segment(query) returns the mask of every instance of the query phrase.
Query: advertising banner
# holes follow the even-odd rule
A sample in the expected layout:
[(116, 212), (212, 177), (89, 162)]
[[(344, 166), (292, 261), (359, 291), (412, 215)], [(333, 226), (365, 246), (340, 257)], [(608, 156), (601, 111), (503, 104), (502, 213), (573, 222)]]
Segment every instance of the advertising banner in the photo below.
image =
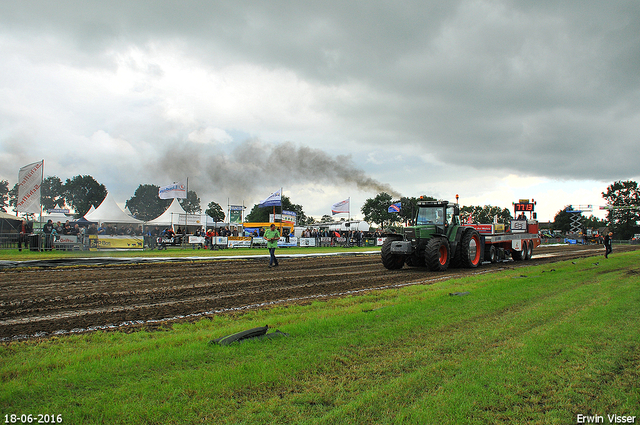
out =
[(250, 237), (228, 237), (228, 244), (229, 248), (232, 248), (251, 247), (251, 242), (252, 238)]
[(205, 238), (201, 236), (197, 236), (189, 235), (188, 239), (188, 243), (191, 244), (195, 245), (196, 244), (204, 245), (205, 241)]
[(295, 224), (297, 215), (295, 212), (291, 211), (283, 210), (282, 213), (281, 220), (284, 222), (290, 222)]
[(243, 206), (237, 206), (231, 205), (229, 208), (229, 220), (230, 224), (234, 224), (238, 225), (242, 223), (242, 218)]
[(316, 245), (316, 239), (314, 238), (300, 238), (300, 247), (315, 247)]
[(144, 245), (143, 236), (129, 236), (107, 235), (89, 235), (90, 250), (111, 249), (143, 249)]
[(204, 225), (203, 219), (203, 215), (197, 214), (183, 214), (179, 213), (178, 216), (178, 221), (173, 224), (176, 225), (200, 226)]
[(186, 187), (183, 183), (179, 182), (163, 187), (159, 188), (159, 199), (166, 199), (179, 198), (183, 199), (187, 198)]
[(75, 235), (59, 235), (56, 240), (55, 242), (57, 243), (68, 244), (74, 244), (78, 243), (78, 237)]
[(297, 213), (292, 211), (288, 211), (284, 210), (281, 214), (279, 213), (275, 214), (269, 214), (269, 222), (276, 222), (280, 221), (283, 222), (287, 222), (295, 224), (296, 222)]
[(18, 196), (16, 209), (18, 212), (33, 213), (37, 214), (41, 212), (41, 188), (43, 177), (44, 160), (39, 162), (33, 163), (19, 169), (18, 184)]
[(267, 241), (262, 237), (253, 237), (252, 240), (252, 246), (262, 246), (266, 247)]
[(228, 238), (226, 237), (217, 236), (212, 239), (214, 239), (213, 244), (219, 246), (227, 246), (228, 240)]
[(280, 247), (296, 247), (297, 245), (297, 238), (293, 236), (288, 238), (284, 237), (281, 237), (278, 242), (277, 246)]

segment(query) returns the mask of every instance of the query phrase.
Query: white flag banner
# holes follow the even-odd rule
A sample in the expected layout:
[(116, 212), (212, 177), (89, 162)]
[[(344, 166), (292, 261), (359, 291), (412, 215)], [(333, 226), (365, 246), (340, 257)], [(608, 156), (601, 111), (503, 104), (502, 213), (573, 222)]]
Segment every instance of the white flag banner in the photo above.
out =
[(259, 203), (259, 207), (277, 206), (281, 206), (281, 189), (279, 189), (279, 190), (273, 193)]
[(183, 183), (179, 182), (160, 188), (159, 191), (159, 199), (167, 199), (178, 198), (183, 199), (187, 198), (186, 186)]
[(350, 198), (347, 198), (349, 199), (333, 204), (332, 207), (332, 215), (338, 214), (341, 213), (349, 213), (350, 211)]
[(43, 177), (44, 160), (39, 162), (33, 163), (23, 167), (19, 170), (18, 183), (19, 181), (17, 207), (16, 209), (18, 212), (33, 213), (37, 214), (41, 212), (41, 188)]

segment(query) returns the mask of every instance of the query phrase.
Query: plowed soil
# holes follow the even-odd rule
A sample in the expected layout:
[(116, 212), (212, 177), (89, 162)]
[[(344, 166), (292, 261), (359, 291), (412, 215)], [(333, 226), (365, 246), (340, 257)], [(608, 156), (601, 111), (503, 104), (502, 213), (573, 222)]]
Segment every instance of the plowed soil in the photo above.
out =
[[(280, 267), (269, 269), (265, 259), (208, 260), (142, 264), (44, 268), (16, 268), (0, 271), (0, 340), (5, 342), (28, 338), (39, 338), (105, 329), (135, 330), (141, 327), (160, 327), (177, 321), (196, 320), (202, 317), (245, 309), (266, 308), (275, 304), (304, 303), (317, 298), (338, 297), (360, 292), (414, 284), (424, 284), (465, 275), (603, 254), (603, 246), (555, 246), (537, 248), (531, 261), (486, 264), (474, 269), (454, 269), (441, 273), (434, 273), (422, 268), (405, 268), (395, 271), (386, 270), (382, 265), (379, 253), (316, 257), (280, 258)], [(638, 248), (638, 245), (615, 246), (614, 253)], [(284, 256), (287, 249), (280, 249), (277, 254)]]

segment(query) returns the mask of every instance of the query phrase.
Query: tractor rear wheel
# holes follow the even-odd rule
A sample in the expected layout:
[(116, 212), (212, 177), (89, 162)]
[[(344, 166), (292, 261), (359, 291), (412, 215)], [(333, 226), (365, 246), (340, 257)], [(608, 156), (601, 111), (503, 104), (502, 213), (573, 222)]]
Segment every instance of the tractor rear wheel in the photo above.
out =
[(481, 242), (479, 233), (474, 229), (470, 229), (465, 232), (461, 240), (460, 250), (462, 266), (466, 268), (475, 268), (481, 263)]
[(437, 237), (433, 237), (428, 242), (425, 249), (425, 265), (432, 271), (446, 271), (449, 265), (450, 259), (450, 249), (448, 239)]
[(398, 241), (402, 240), (402, 237), (396, 236), (388, 236), (384, 242), (381, 248), (381, 256), (384, 267), (390, 270), (394, 270), (402, 268), (404, 264), (405, 260), (405, 256), (398, 254), (393, 254), (390, 252), (392, 243)]

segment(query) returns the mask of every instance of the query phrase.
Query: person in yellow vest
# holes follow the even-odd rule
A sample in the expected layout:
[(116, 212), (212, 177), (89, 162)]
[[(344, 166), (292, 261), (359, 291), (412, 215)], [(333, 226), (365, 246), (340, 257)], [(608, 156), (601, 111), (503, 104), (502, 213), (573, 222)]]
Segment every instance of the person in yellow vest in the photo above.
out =
[(275, 256), (275, 252), (280, 235), (279, 231), (276, 228), (275, 224), (272, 223), (270, 226), (270, 229), (266, 230), (264, 234), (264, 238), (267, 242), (267, 247), (270, 254), (270, 258), (269, 267), (278, 267), (278, 261)]

